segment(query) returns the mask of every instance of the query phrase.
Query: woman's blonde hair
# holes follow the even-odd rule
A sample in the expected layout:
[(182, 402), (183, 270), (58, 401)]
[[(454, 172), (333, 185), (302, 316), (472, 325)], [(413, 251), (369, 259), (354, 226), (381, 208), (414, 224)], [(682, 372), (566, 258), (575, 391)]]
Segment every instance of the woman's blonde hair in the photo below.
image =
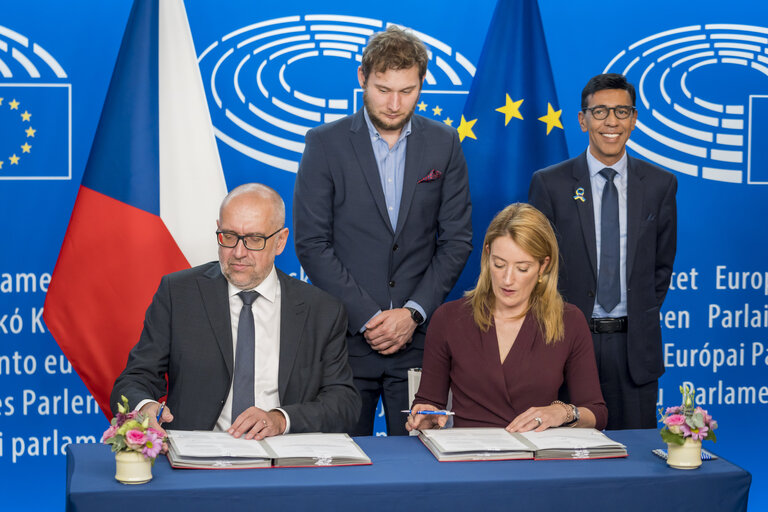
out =
[(486, 232), (481, 259), (481, 270), (476, 287), (465, 294), (470, 301), (475, 322), (485, 332), (491, 327), (495, 301), (490, 272), (490, 247), (498, 237), (509, 236), (523, 250), (532, 256), (541, 264), (549, 257), (549, 263), (543, 270), (540, 280), (535, 286), (531, 294), (528, 306), (524, 314), (532, 310), (548, 344), (562, 339), (564, 335), (563, 316), (563, 300), (557, 289), (558, 280), (559, 258), (557, 240), (548, 219), (534, 207), (525, 203), (514, 203), (499, 212), (491, 222)]

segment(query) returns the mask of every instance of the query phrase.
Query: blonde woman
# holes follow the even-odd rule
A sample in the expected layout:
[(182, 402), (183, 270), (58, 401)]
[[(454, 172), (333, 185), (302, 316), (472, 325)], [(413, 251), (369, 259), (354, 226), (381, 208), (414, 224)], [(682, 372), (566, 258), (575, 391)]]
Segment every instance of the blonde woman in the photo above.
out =
[(515, 203), (507, 207), (492, 220), (484, 240), (480, 274), (477, 285), (462, 299), (444, 304), (433, 314), (426, 339), (421, 382), (406, 426), (408, 430), (445, 426), (446, 416), (417, 414), (418, 411), (444, 409), (449, 389), (453, 392), (454, 427), (496, 426), (512, 431), (544, 430), (551, 427), (570, 426), (604, 428), (607, 420), (607, 409), (601, 393), (590, 332), (583, 314), (575, 306), (565, 303), (557, 290), (558, 262), (557, 241), (549, 222), (543, 214), (528, 204)]

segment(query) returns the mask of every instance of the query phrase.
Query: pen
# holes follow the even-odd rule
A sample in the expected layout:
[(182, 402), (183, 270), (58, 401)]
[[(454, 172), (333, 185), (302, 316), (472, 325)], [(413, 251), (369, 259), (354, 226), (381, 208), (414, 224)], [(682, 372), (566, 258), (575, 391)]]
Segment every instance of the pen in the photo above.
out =
[(161, 419), (165, 406), (165, 402), (166, 401), (162, 402), (156, 418), (156, 421), (159, 423)]
[(430, 415), (453, 416), (455, 413), (452, 411), (440, 410), (438, 411), (424, 410), (413, 412), (410, 410), (401, 410), (402, 413), (417, 414)]

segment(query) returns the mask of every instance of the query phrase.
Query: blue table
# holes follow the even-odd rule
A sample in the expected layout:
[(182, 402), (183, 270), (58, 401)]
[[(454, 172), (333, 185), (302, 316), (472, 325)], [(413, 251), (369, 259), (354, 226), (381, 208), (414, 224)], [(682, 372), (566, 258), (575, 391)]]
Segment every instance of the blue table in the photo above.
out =
[(520, 510), (532, 512), (588, 510), (593, 511), (652, 511), (656, 510), (745, 511), (752, 477), (748, 472), (722, 459), (704, 462), (700, 469), (687, 471), (670, 469), (650, 451), (664, 446), (655, 430), (608, 431), (610, 437), (627, 445), (630, 456), (624, 459), (551, 461), (437, 462), (431, 453), (414, 437), (364, 437), (355, 439), (374, 463), (370, 466), (312, 468), (273, 468), (246, 470), (173, 470), (162, 455), (153, 468), (154, 479), (150, 483), (136, 486), (123, 485), (114, 480), (114, 457), (107, 446), (89, 444), (68, 446), (66, 497), (68, 511), (128, 511), (145, 510), (170, 511), (309, 510), (313, 511), (400, 510)]

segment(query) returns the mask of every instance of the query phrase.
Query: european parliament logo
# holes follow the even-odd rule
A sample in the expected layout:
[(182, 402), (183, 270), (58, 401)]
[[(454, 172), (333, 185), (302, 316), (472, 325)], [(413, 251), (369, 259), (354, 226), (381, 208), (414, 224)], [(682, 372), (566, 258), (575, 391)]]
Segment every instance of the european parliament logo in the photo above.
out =
[[(304, 135), (312, 127), (339, 119), (356, 111), (362, 103), (362, 93), (357, 82), (356, 72), (369, 36), (392, 24), (372, 18), (337, 15), (304, 15), (270, 19), (242, 27), (227, 34), (207, 47), (198, 58), (209, 103), (215, 134), (223, 142), (248, 157), (275, 168), (296, 173), (304, 147)], [(428, 48), (430, 61), (417, 113), (457, 127), (475, 68), (462, 54), (440, 40), (413, 30)]]
[(654, 34), (634, 43), (614, 57), (604, 71), (624, 74), (637, 87), (639, 118), (628, 146), (644, 158), (673, 171), (705, 179), (731, 183), (768, 184), (768, 28), (733, 24), (710, 24), (683, 27)]
[(48, 180), (71, 179), (71, 84), (65, 82), (67, 74), (54, 57), (42, 47), (25, 36), (4, 26), (0, 26), (0, 135), (0, 180)]

